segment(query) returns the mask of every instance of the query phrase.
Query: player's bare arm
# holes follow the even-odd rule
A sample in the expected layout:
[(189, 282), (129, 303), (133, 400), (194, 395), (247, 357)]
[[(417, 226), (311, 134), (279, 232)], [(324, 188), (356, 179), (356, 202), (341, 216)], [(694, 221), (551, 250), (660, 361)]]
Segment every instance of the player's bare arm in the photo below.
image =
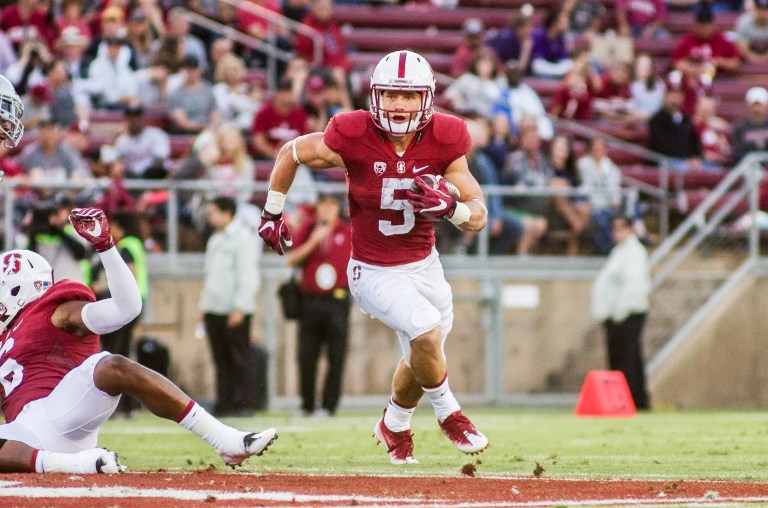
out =
[(287, 193), (292, 184), (299, 166), (303, 164), (313, 169), (320, 169), (338, 166), (345, 167), (342, 158), (327, 146), (323, 140), (323, 133), (318, 132), (299, 137), (285, 144), (279, 151), (270, 179), (269, 189), (258, 233), (271, 248), (281, 256), (293, 243), (288, 227), (282, 217), (282, 213)]
[(483, 194), (479, 184), (469, 171), (467, 159), (463, 156), (450, 164), (446, 169), (444, 177), (456, 186), (460, 193), (460, 202), (469, 208), (470, 216), (466, 221), (455, 225), (460, 229), (464, 231), (478, 231), (484, 228), (487, 222), (487, 209), (485, 205)]
[(324, 143), (322, 131), (297, 137), (283, 146), (277, 155), (275, 165), (270, 176), (269, 189), (286, 194), (293, 181), (298, 167), (301, 163), (312, 169), (324, 169), (334, 167), (344, 167), (344, 163), (341, 157)]

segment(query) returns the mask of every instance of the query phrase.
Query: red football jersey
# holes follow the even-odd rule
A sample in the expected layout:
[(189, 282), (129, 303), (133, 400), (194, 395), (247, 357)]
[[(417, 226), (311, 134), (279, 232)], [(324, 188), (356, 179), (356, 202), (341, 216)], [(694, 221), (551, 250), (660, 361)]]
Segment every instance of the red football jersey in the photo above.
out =
[(399, 157), (392, 145), (375, 125), (368, 111), (354, 111), (333, 116), (324, 133), (325, 144), (341, 156), (347, 169), (349, 205), (352, 227), (352, 257), (357, 260), (378, 266), (393, 266), (422, 260), (429, 255), (435, 243), (433, 221), (415, 214), (406, 196), (415, 176), (427, 174), (442, 175), (451, 163), (467, 153), (472, 143), (465, 122), (457, 117), (436, 113), (427, 126), (418, 133), (403, 155)]
[(99, 336), (95, 334), (78, 337), (55, 327), (51, 322), (52, 314), (61, 303), (73, 300), (95, 302), (94, 293), (85, 285), (69, 280), (64, 280), (56, 283), (37, 300), (21, 310), (10, 327), (0, 335), (0, 393), (2, 397), (2, 410), (7, 423), (13, 421), (27, 403), (47, 396), (68, 372), (81, 364), (85, 359), (99, 351)]

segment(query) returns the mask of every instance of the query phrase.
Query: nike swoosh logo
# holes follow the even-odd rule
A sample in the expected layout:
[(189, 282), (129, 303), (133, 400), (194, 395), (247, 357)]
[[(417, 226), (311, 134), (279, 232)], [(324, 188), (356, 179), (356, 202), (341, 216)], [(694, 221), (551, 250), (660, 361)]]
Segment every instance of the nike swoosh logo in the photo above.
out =
[(96, 221), (94, 221), (94, 227), (93, 231), (88, 230), (88, 232), (91, 236), (96, 237), (100, 236), (102, 232), (102, 228), (100, 222)]
[(15, 325), (11, 331), (11, 333), (15, 332), (15, 331), (22, 323), (24, 318), (20, 318), (22, 319)]
[(448, 204), (444, 201), (440, 199), (440, 204), (433, 207), (424, 209), (421, 211), (422, 213), (427, 212), (434, 212), (441, 211), (447, 208)]
[(417, 168), (415, 166), (413, 169), (413, 173), (416, 174), (428, 168), (429, 166), (430, 165), (425, 165), (425, 166)]

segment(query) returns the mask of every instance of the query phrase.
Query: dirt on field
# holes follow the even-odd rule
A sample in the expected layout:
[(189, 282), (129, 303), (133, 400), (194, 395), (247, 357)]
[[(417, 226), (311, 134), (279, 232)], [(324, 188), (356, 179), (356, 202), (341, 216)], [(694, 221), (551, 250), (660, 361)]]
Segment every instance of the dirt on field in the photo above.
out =
[(281, 474), (225, 473), (207, 471), (179, 473), (160, 472), (128, 473), (120, 475), (0, 474), (0, 507), (149, 507), (230, 506), (234, 507), (255, 506), (475, 506), (479, 507), (576, 505), (699, 504), (768, 503), (768, 483), (724, 481), (645, 481), (626, 479), (585, 480), (548, 479), (531, 477), (501, 478), (469, 476), (457, 470), (456, 477), (361, 476)]

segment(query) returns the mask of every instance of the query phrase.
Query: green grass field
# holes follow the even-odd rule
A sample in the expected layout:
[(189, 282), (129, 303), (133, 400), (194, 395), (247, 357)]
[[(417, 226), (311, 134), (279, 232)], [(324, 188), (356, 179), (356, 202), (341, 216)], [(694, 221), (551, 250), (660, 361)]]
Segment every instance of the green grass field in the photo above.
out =
[[(456, 475), (464, 463), (477, 461), (478, 474), (485, 476), (531, 476), (538, 462), (544, 469), (543, 476), (555, 478), (722, 479), (768, 481), (768, 413), (731, 411), (665, 412), (641, 414), (631, 419), (578, 418), (566, 410), (537, 411), (526, 409), (468, 409), (467, 414), (490, 439), (492, 446), (481, 455), (473, 457), (463, 456), (442, 436), (431, 412), (421, 407), (413, 419), (415, 456), (421, 463), (407, 467), (390, 465), (383, 446), (376, 446), (370, 431), (381, 413), (377, 411), (348, 411), (327, 419), (304, 419), (281, 413), (268, 413), (249, 418), (228, 418), (225, 422), (244, 430), (257, 430), (274, 425), (279, 430), (279, 438), (263, 457), (251, 459), (242, 470), (257, 472), (292, 472), (326, 474), (369, 474)], [(131, 471), (173, 470), (199, 470), (212, 464), (219, 470), (226, 469), (215, 454), (201, 439), (176, 425), (143, 412), (131, 420), (109, 420), (102, 429), (99, 444), (117, 451)]]

